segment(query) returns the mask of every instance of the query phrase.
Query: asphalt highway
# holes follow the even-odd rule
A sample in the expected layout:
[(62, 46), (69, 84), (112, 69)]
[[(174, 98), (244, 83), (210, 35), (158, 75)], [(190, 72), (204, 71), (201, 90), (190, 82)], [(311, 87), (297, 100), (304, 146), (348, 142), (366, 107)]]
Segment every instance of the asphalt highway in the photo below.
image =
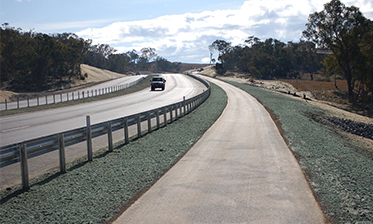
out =
[[(204, 91), (206, 88), (202, 83), (188, 76), (180, 74), (165, 74), (161, 75), (167, 80), (165, 90), (150, 91), (150, 83), (148, 88), (141, 91), (105, 100), (65, 107), (29, 113), (0, 117), (0, 145), (3, 146), (27, 140), (86, 126), (86, 116), (90, 115), (92, 124), (110, 120), (122, 117), (171, 104), (183, 100), (184, 95), (188, 99)], [(28, 160), (30, 177), (36, 176), (46, 170), (58, 167), (58, 152), (54, 151)], [(20, 165), (18, 163), (0, 168), (0, 189), (11, 185), (20, 183)], [(66, 158), (68, 162), (86, 155), (86, 143), (82, 143), (66, 148)], [(107, 137), (103, 136), (93, 140), (94, 151), (107, 146)], [(118, 131), (112, 135), (114, 142), (123, 139), (123, 131)], [(133, 130), (132, 134), (136, 134)]]
[[(8, 102), (5, 107), (5, 103), (0, 103), (0, 110), (5, 110), (6, 107), (8, 110), (17, 108), (19, 104), (19, 108), (24, 108), (30, 106), (30, 107), (40, 105), (51, 104), (56, 103), (63, 102), (76, 99), (83, 98), (82, 92), (85, 92), (85, 97), (89, 97), (93, 95), (102, 95), (103, 93), (108, 91), (107, 87), (108, 88), (119, 86), (123, 86), (127, 87), (131, 83), (136, 81), (147, 76), (145, 75), (141, 75), (137, 76), (129, 76), (121, 78), (115, 79), (105, 82), (86, 88), (84, 88), (66, 93), (62, 93), (54, 92), (48, 93), (47, 97), (32, 98), (28, 100), (30, 101), (24, 100), (20, 100), (18, 104), (17, 102)], [(89, 93), (86, 92), (89, 91)]]
[(114, 223), (144, 223), (185, 223), (292, 223), (296, 224), (307, 223), (324, 223), (324, 217), (310, 189), (296, 160), (281, 136), (275, 124), (266, 110), (257, 100), (245, 92), (226, 83), (211, 79), (207, 79), (217, 84), (226, 91), (228, 98), (228, 104), (222, 115), (216, 122), (177, 164), (172, 168), (153, 186), (119, 217)]
[(150, 82), (149, 89), (126, 95), (105, 100), (48, 110), (11, 116), (0, 117), (0, 146), (7, 145), (51, 134), (57, 133), (76, 128), (86, 126), (86, 115), (91, 115), (91, 124), (93, 124), (126, 116), (181, 101), (184, 97), (189, 98), (202, 92), (206, 87), (198, 81), (184, 75), (178, 74), (164, 74), (163, 76), (167, 79), (165, 91), (150, 91)]

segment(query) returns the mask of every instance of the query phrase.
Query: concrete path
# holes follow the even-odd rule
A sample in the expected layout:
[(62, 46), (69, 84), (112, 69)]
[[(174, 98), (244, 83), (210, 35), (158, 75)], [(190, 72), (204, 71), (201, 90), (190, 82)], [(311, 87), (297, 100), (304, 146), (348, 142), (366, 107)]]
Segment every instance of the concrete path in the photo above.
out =
[(315, 200), (296, 160), (286, 145), (274, 123), (265, 109), (253, 97), (239, 89), (222, 82), (208, 79), (223, 88), (228, 96), (228, 104), (222, 115), (217, 121), (182, 159), (168, 172), (147, 192), (118, 218), (114, 223), (138, 224), (143, 223), (242, 223), (299, 223), (324, 223), (323, 215)]

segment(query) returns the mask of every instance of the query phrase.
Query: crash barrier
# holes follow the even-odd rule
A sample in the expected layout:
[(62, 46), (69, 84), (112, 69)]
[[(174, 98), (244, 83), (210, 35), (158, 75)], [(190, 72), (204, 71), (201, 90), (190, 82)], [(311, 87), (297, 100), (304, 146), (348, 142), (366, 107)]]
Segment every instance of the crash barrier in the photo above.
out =
[[(129, 133), (129, 127), (135, 125), (137, 132), (137, 138), (143, 137), (144, 131), (148, 133), (167, 125), (191, 112), (204, 102), (210, 96), (211, 92), (210, 84), (206, 81), (196, 76), (190, 75), (205, 84), (207, 89), (200, 94), (192, 98), (188, 99), (183, 98), (183, 100), (173, 104), (128, 116), (91, 125), (90, 115), (86, 117), (86, 126), (79, 128), (30, 140), (18, 143), (0, 147), (0, 167), (20, 162), (21, 168), (22, 188), (25, 190), (29, 189), (28, 159), (34, 157), (56, 150), (59, 150), (60, 173), (66, 173), (65, 147), (86, 141), (87, 143), (87, 157), (88, 161), (92, 161), (93, 157), (92, 146), (92, 138), (104, 135), (108, 135), (108, 152), (113, 151), (113, 145), (112, 132), (120, 129), (124, 129), (124, 144), (128, 144), (130, 140)], [(142, 121), (147, 123), (147, 130), (142, 130), (141, 125)], [(152, 125), (152, 119), (155, 120), (156, 125)]]
[(135, 81), (121, 85), (97, 89), (93, 89), (82, 91), (71, 92), (54, 94), (50, 95), (40, 96), (30, 99), (28, 96), (26, 100), (21, 100), (18, 96), (16, 101), (10, 102), (6, 99), (4, 104), (0, 104), (0, 111), (3, 110), (17, 109), (43, 105), (54, 104), (63, 102), (83, 99), (83, 102), (87, 98), (98, 96), (111, 93), (125, 89), (138, 84), (140, 82), (145, 79), (145, 76)]

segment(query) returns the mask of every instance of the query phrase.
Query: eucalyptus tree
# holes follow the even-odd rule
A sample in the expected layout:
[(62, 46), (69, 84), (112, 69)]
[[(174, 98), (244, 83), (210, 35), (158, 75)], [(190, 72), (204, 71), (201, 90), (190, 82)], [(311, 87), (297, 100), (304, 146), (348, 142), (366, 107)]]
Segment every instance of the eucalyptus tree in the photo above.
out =
[(354, 91), (355, 83), (358, 79), (358, 73), (364, 56), (362, 55), (361, 48), (362, 39), (367, 32), (371, 31), (370, 21), (364, 17), (357, 7), (353, 6), (349, 7), (346, 6), (338, 0), (332, 0), (332, 1), (324, 5), (324, 9), (320, 12), (315, 12), (309, 16), (305, 31), (303, 31), (303, 36), (316, 44), (318, 48), (324, 48), (329, 49), (333, 52), (333, 56), (330, 56), (336, 61), (346, 80), (347, 80), (348, 88), (349, 102), (355, 102)]

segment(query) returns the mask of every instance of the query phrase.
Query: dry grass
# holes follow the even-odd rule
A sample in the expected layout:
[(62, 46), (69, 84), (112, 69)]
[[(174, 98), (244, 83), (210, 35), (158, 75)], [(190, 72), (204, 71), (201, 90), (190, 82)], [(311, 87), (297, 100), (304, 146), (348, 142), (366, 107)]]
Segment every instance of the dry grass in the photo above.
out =
[(346, 91), (348, 90), (347, 83), (345, 80), (336, 80), (336, 85), (338, 88), (338, 90), (335, 86), (335, 82), (333, 81), (328, 82), (328, 81), (307, 80), (280, 80), (286, 82), (292, 85), (300, 91), (327, 91)]
[(317, 80), (280, 80), (290, 84), (295, 87), (298, 91), (305, 92), (311, 92), (315, 99), (341, 104), (348, 104), (348, 96), (347, 92), (348, 90), (347, 82), (344, 80), (329, 81)]

